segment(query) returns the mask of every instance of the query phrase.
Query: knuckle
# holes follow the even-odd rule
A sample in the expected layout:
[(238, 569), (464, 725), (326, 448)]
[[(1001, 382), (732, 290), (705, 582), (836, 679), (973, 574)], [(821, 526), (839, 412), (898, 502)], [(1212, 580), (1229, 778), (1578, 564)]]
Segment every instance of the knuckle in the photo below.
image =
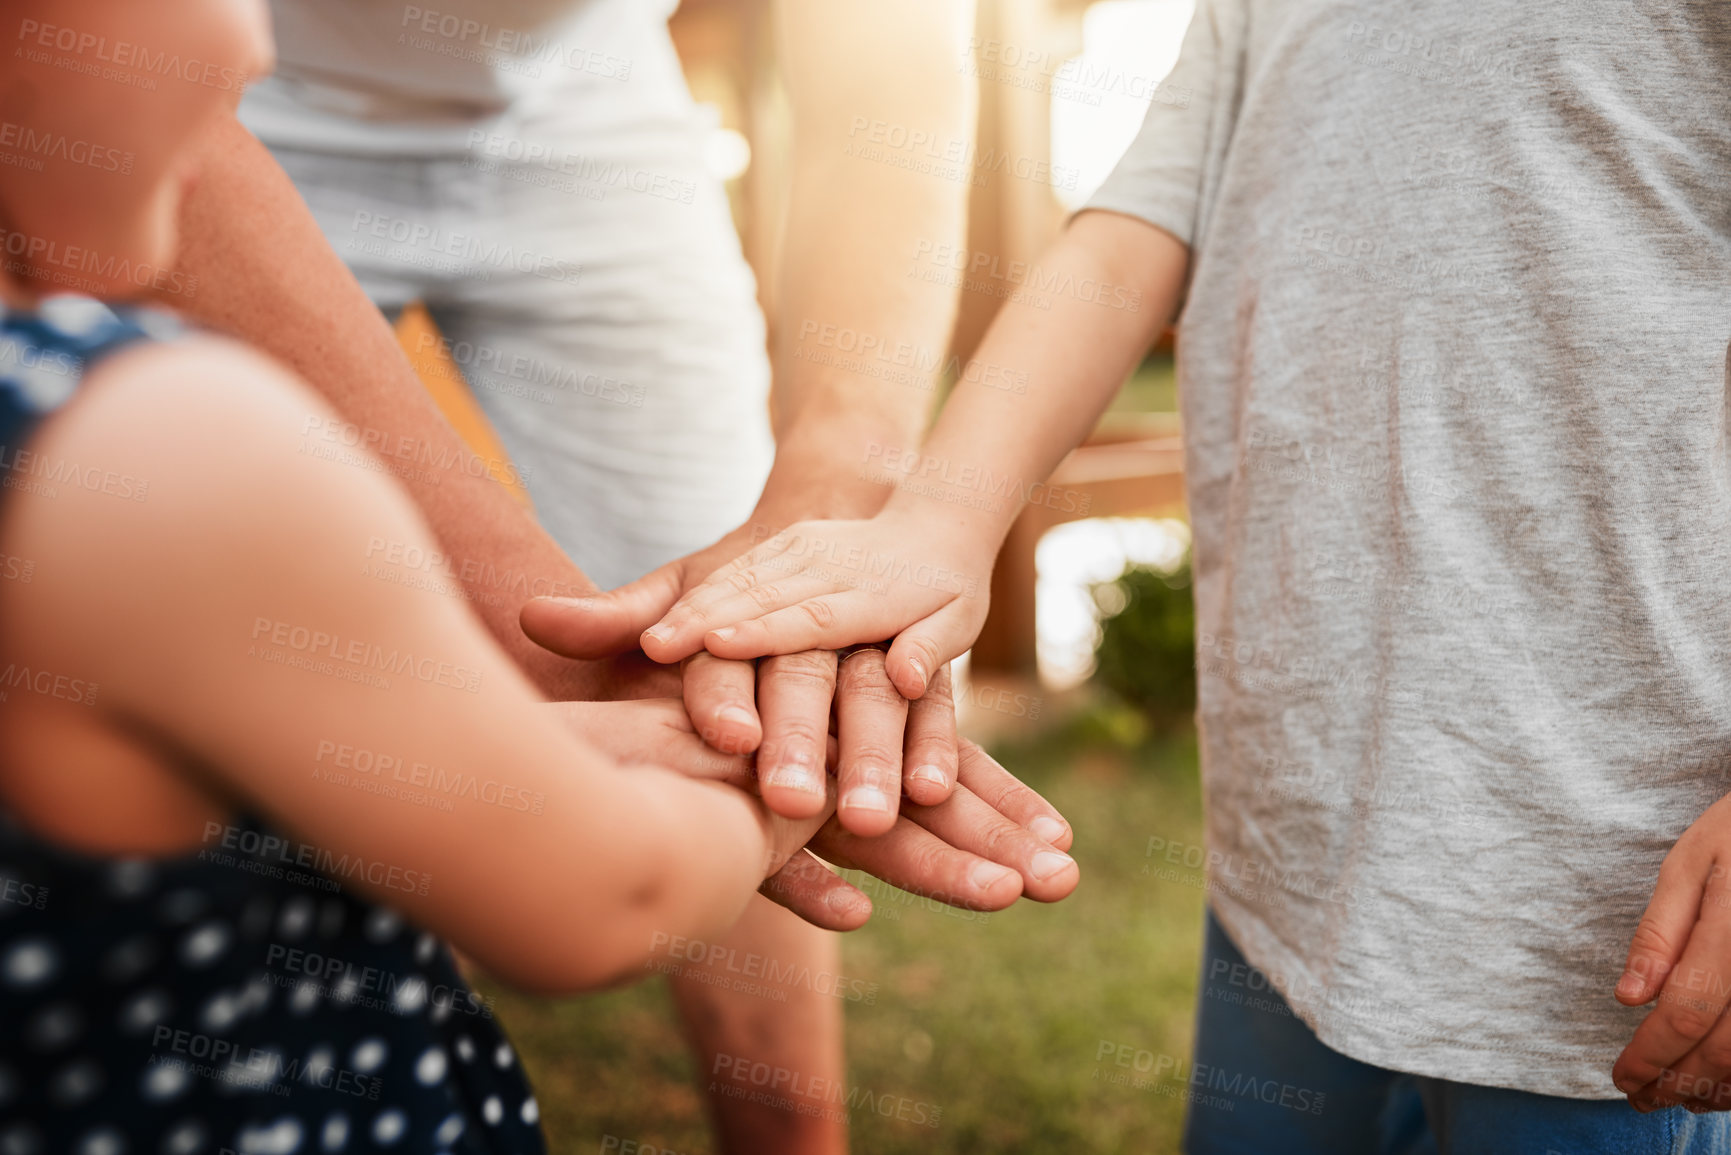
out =
[(1723, 1034), (1715, 1034), (1702, 1041), (1698, 1049), (1698, 1054), (1701, 1061), (1710, 1071), (1724, 1072), (1731, 1071), (1731, 1037)]
[(840, 685), (850, 698), (871, 703), (888, 703), (905, 701), (889, 679), (881, 658), (862, 653), (853, 657), (841, 667), (839, 678)]
[(1665, 1021), (1674, 1033), (1686, 1039), (1698, 1040), (1706, 1036), (1718, 1020), (1718, 1014), (1699, 1000), (1685, 998), (1668, 1005), (1665, 1012)]
[(900, 749), (892, 750), (887, 744), (875, 739), (854, 739), (847, 744), (846, 762), (848, 770), (858, 774), (866, 774), (876, 776), (888, 776), (899, 767), (901, 753)]
[(810, 719), (803, 717), (789, 717), (777, 721), (778, 746), (783, 749), (792, 746), (802, 745), (815, 746), (827, 738), (827, 732), (814, 725)]
[(779, 597), (779, 592), (775, 587), (755, 584), (739, 591), (761, 611), (773, 609)]
[(1661, 977), (1671, 968), (1668, 960), (1675, 957), (1676, 949), (1654, 918), (1644, 914), (1632, 935), (1628, 968), (1649, 977)]
[(816, 629), (826, 631), (834, 626), (836, 619), (835, 609), (831, 603), (823, 598), (805, 600), (799, 604), (799, 609)]
[(826, 684), (833, 684), (836, 671), (836, 659), (833, 651), (809, 650), (798, 653), (765, 659), (762, 665), (765, 677), (821, 681)]
[(755, 571), (748, 568), (743, 568), (729, 573), (723, 583), (735, 593), (746, 593), (759, 586)]
[(922, 843), (909, 854), (909, 862), (913, 873), (904, 879), (899, 888), (919, 895), (943, 895), (952, 884), (950, 878), (952, 873), (959, 877), (962, 873), (960, 864), (952, 860), (954, 852), (944, 844), (935, 842)]

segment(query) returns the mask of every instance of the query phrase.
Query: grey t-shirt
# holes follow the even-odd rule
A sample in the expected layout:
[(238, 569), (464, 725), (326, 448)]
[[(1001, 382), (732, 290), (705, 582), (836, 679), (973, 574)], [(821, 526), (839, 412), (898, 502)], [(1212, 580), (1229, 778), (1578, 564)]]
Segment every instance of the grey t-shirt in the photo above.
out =
[(1195, 262), (1181, 329), (1181, 387), (1193, 532), (1210, 899), (1229, 934), (1332, 1049), (1412, 1073), (1578, 1098), (1616, 1098), (1608, 1070), (1644, 1013), (1612, 999), (1630, 937), (1671, 843), (1731, 785), (1731, 529), (1726, 354), (1731, 332), (1731, 6), (1720, 0), (1201, 0), (1171, 84), (1191, 99), (1153, 104), (1138, 140), (1091, 206), (1143, 218), (1191, 244)]

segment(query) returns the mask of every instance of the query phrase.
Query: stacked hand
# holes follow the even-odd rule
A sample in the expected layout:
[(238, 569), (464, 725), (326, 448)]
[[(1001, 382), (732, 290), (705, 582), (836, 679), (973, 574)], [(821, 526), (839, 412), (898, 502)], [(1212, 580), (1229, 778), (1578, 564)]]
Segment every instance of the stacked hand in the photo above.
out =
[(743, 659), (894, 638), (886, 659), (890, 678), (907, 699), (920, 699), (934, 684), (949, 662), (969, 648), (984, 622), (989, 599), (990, 553), (961, 533), (950, 533), (937, 519), (884, 513), (867, 520), (801, 522), (719, 568), (680, 596), (642, 636), (643, 651), (659, 662), (677, 661), (701, 650), (723, 658)]
[[(791, 819), (813, 816), (825, 807), (827, 766), (836, 767), (840, 806), (809, 846), (830, 862), (866, 871), (895, 886), (970, 909), (999, 910), (1022, 896), (1056, 902), (1074, 889), (1080, 874), (1067, 854), (1072, 831), (1054, 809), (971, 743), (958, 742), (946, 660), (925, 666), (918, 700), (910, 701), (889, 679), (882, 650), (859, 650), (840, 661), (831, 649), (801, 649), (756, 664), (695, 650), (682, 657), (682, 701), (578, 702), (553, 705), (584, 737), (626, 763), (654, 763), (704, 777), (724, 779), (758, 793), (769, 810)], [(535, 599), (522, 610), (522, 627), (535, 642), (567, 657), (602, 658), (618, 673), (611, 697), (666, 695), (672, 681), (635, 652), (638, 633), (715, 568), (748, 546), (747, 530), (740, 530), (704, 552), (682, 559), (610, 594), (580, 599)], [(796, 858), (764, 886), (764, 893), (817, 925), (842, 931), (863, 925), (872, 910), (868, 899), (808, 854)]]

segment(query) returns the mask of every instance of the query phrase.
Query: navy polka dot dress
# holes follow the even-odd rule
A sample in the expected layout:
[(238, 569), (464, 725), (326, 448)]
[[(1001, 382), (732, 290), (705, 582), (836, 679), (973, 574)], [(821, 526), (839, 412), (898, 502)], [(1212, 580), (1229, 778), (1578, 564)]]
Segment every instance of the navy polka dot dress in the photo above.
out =
[[(388, 909), (345, 892), (335, 880), (299, 867), (296, 844), (249, 820), (207, 825), (205, 845), (193, 853), (162, 859), (101, 859), (58, 848), (24, 830), (0, 809), (0, 1155), (321, 1155), (335, 1153), (543, 1155), (537, 1103), (486, 998), (468, 989), (444, 945)], [(67, 400), (92, 362), (140, 340), (170, 335), (173, 321), (161, 315), (111, 312), (93, 302), (60, 298), (34, 314), (0, 313), (0, 445), (15, 450), (37, 421)]]

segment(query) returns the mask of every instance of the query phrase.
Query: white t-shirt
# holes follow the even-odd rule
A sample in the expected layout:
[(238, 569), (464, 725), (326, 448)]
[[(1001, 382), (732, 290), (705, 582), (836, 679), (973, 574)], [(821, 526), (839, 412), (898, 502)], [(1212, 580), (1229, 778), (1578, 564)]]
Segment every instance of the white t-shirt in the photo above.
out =
[(512, 114), (543, 116), (554, 105), (572, 132), (625, 131), (633, 125), (688, 117), (690, 102), (664, 26), (679, 0), (437, 0), (424, 6), (379, 0), (271, 0), (279, 58), (276, 73), (255, 86), (242, 106), (242, 119), (267, 145), (377, 155), (446, 155), (464, 150), (472, 128)]

